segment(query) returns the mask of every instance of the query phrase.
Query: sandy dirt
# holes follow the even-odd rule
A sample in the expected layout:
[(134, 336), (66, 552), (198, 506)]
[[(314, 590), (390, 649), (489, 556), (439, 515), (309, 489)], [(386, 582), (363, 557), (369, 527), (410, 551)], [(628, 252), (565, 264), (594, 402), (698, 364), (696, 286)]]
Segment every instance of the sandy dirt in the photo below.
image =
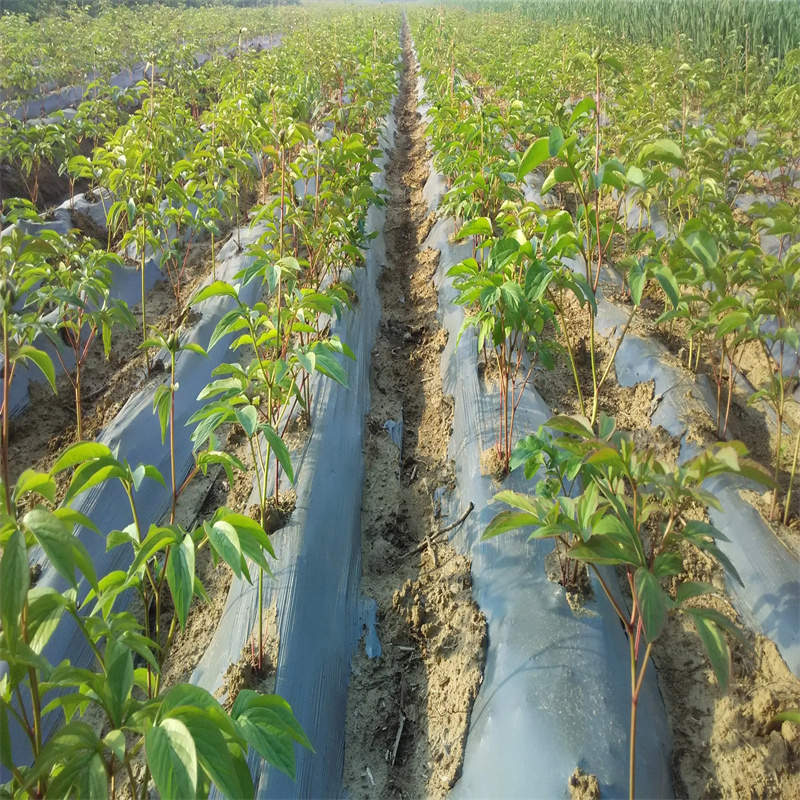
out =
[[(660, 688), (665, 701), (673, 743), (672, 768), (677, 797), (700, 798), (800, 798), (800, 730), (788, 723), (777, 730), (770, 730), (770, 723), (776, 712), (797, 706), (800, 695), (800, 683), (784, 663), (772, 642), (761, 636), (748, 635), (752, 651), (732, 641), (732, 672), (729, 690), (725, 694), (717, 683), (691, 621), (681, 614), (669, 617), (666, 629), (654, 647), (653, 660), (657, 668)], [(722, 570), (702, 553), (686, 550), (683, 579), (708, 581), (719, 588), (720, 595), (695, 599), (694, 603), (725, 613), (741, 623), (724, 591)]]
[(600, 794), (599, 783), (595, 775), (584, 773), (581, 769), (577, 768), (571, 777), (568, 784), (571, 800), (600, 800)]
[[(471, 709), (482, 679), (486, 640), (486, 621), (471, 597), (470, 561), (456, 554), (444, 537), (421, 549), (419, 544), (452, 521), (436, 519), (432, 499), (435, 488), (453, 483), (446, 456), (453, 410), (452, 398), (443, 395), (438, 364), (446, 338), (436, 319), (437, 295), (431, 283), (439, 254), (417, 250), (431, 224), (420, 192), (428, 173), (424, 132), (416, 111), (416, 69), (406, 32), (404, 69), (397, 106), (398, 140), (388, 167), (387, 262), (379, 281), (383, 310), (371, 371), (371, 410), (366, 420), (364, 494), (362, 504), (362, 593), (377, 602), (377, 629), (383, 655), (369, 660), (362, 645), (354, 660), (347, 709), (344, 784), (351, 798), (442, 797), (459, 777)], [(403, 420), (402, 446), (396, 446), (384, 428), (384, 422)]]
[(258, 664), (258, 629), (254, 630), (247, 643), (241, 651), (239, 660), (235, 663), (230, 663), (223, 676), (223, 684), (215, 694), (226, 709), (230, 710), (239, 692), (243, 689), (251, 689), (264, 694), (273, 694), (275, 689), (279, 642), (279, 635), (277, 621), (277, 608), (274, 602), (264, 610), (264, 626), (263, 645), (264, 649), (260, 670)]

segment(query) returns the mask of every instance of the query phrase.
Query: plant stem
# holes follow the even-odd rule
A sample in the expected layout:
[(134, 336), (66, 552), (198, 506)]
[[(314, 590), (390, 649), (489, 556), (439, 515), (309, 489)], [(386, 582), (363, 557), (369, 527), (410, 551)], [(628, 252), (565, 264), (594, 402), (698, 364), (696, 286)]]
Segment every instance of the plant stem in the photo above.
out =
[(176, 484), (175, 455), (174, 429), (175, 395), (175, 353), (171, 351), (170, 354), (171, 361), (170, 380), (170, 416), (169, 420), (170, 436), (170, 461), (172, 488), (172, 499), (170, 519), (171, 524), (175, 523), (176, 510), (178, 495)]
[(785, 505), (783, 521), (784, 525), (788, 525), (791, 505), (792, 490), (797, 468), (798, 457), (798, 453), (800, 449), (800, 432), (799, 430), (796, 439), (790, 476)]
[(635, 750), (637, 723), (638, 701), (645, 674), (648, 665), (652, 646), (649, 642), (645, 651), (644, 658), (639, 674), (638, 681), (635, 677), (635, 656), (632, 652), (633, 664), (633, 679), (631, 703), (630, 736), (630, 744), (629, 787), (629, 799), (633, 800), (635, 795)]
[(2, 320), (3, 328), (3, 354), (4, 358), (3, 373), (3, 403), (2, 426), (2, 478), (4, 486), (6, 499), (6, 513), (13, 514), (8, 451), (9, 443), (10, 393), (10, 353), (8, 331), (8, 310), (4, 307)]
[(585, 416), (585, 406), (576, 365), (574, 353), (571, 342), (563, 308), (563, 291), (562, 293), (562, 303), (555, 303), (560, 318), (561, 324), (564, 334), (572, 371), (576, 387), (581, 415)]

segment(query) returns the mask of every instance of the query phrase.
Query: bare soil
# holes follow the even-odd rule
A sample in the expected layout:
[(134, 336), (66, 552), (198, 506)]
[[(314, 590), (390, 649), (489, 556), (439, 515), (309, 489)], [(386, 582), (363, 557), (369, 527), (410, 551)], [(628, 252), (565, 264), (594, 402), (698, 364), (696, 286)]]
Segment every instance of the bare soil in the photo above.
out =
[(581, 769), (577, 768), (569, 779), (569, 790), (571, 800), (600, 800), (600, 791), (598, 779), (595, 775), (584, 773)]
[(247, 643), (242, 650), (238, 662), (229, 664), (223, 677), (223, 684), (215, 695), (229, 711), (241, 689), (250, 689), (265, 694), (273, 694), (275, 689), (279, 642), (279, 635), (277, 621), (277, 607), (274, 602), (264, 611), (264, 631), (263, 640), (264, 650), (260, 670), (258, 663), (258, 631), (254, 630)]
[[(672, 767), (677, 798), (800, 798), (800, 731), (788, 722), (776, 731), (769, 728), (775, 713), (797, 706), (800, 695), (800, 683), (782, 660), (774, 644), (762, 636), (748, 635), (752, 651), (732, 640), (732, 674), (727, 694), (718, 685), (692, 624), (684, 615), (673, 615), (668, 620), (666, 630), (656, 642), (653, 657), (666, 706), (673, 743)], [(701, 552), (686, 549), (682, 579), (708, 581), (719, 588), (719, 595), (697, 598), (693, 603), (720, 611), (742, 624), (725, 593), (722, 570)]]
[[(437, 519), (432, 496), (437, 487), (452, 485), (453, 478), (446, 457), (453, 410), (452, 398), (443, 395), (438, 364), (447, 338), (436, 321), (437, 297), (431, 282), (439, 254), (418, 249), (430, 225), (421, 191), (428, 172), (424, 129), (416, 112), (416, 71), (407, 31), (404, 31), (404, 67), (397, 104), (398, 138), (388, 166), (387, 263), (378, 282), (384, 308), (371, 368), (371, 410), (366, 420), (364, 494), (362, 504), (362, 592), (377, 601), (377, 628), (383, 655), (368, 659), (363, 644), (354, 659), (347, 709), (344, 784), (351, 798), (442, 797), (459, 777), (471, 709), (483, 677), (487, 623), (471, 596), (470, 562), (455, 552), (443, 536), (417, 553), (418, 545), (448, 523)], [(398, 449), (383, 427), (387, 419), (404, 422), (402, 444)]]

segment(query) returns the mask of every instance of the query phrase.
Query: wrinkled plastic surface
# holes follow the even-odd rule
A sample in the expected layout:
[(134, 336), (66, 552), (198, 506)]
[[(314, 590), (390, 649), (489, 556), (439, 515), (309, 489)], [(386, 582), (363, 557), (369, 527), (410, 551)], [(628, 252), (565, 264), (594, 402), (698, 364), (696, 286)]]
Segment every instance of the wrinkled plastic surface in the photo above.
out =
[[(279, 636), (276, 692), (288, 701), (316, 750), (315, 754), (296, 746), (297, 768), (296, 782), (265, 764), (252, 751), (248, 759), (257, 782), (259, 798), (332, 797), (342, 796), (345, 719), (351, 655), (366, 627), (369, 647), (377, 654), (380, 645), (374, 632), (375, 602), (360, 597), (361, 552), (361, 501), (364, 467), (362, 454), (364, 417), (368, 410), (371, 352), (381, 311), (376, 279), (385, 262), (384, 211), (373, 205), (368, 212), (366, 230), (379, 232), (365, 253), (365, 267), (355, 271), (351, 278), (359, 300), (340, 320), (332, 320), (331, 331), (351, 347), (357, 360), (341, 360), (349, 381), (347, 388), (328, 380), (313, 380), (312, 435), (301, 452), (293, 455), (296, 481), (297, 503), (289, 524), (273, 538), (277, 559), (274, 581), (265, 580), (263, 605), (277, 604)], [(238, 661), (241, 650), (257, 626), (259, 600), (257, 587), (234, 580), (218, 627), (191, 680), (211, 691), (220, 688), (227, 664)], [(394, 143), (394, 118), (389, 116), (384, 126), (381, 146), (388, 149)], [(382, 171), (373, 176), (375, 188), (386, 188)], [(378, 160), (378, 166), (385, 166), (385, 156)]]
[[(456, 465), (456, 491), (442, 497), (442, 509), (456, 520), (471, 501), (475, 511), (448, 537), (459, 551), (472, 559), (473, 596), (487, 619), (489, 640), (484, 680), (471, 715), (462, 775), (450, 795), (455, 798), (514, 797), (567, 797), (568, 779), (577, 766), (597, 776), (602, 797), (627, 797), (630, 676), (628, 640), (613, 608), (592, 575), (596, 600), (586, 605), (587, 615), (576, 617), (569, 608), (563, 588), (547, 579), (543, 560), (553, 548), (551, 541), (526, 541), (524, 534), (509, 534), (481, 543), (481, 533), (500, 508), (489, 504), (498, 487), (480, 471), (480, 453), (495, 444), (499, 399), (497, 390), (487, 391), (478, 377), (476, 336), (473, 328), (467, 329), (456, 346), (465, 311), (453, 303), (456, 293), (446, 273), (450, 267), (473, 254), (470, 245), (451, 243), (455, 230), (453, 220), (437, 221), (423, 246), (441, 251), (435, 280), (439, 294), (439, 315), (449, 337), (440, 362), (444, 391), (454, 396), (454, 419), (448, 454)], [(664, 706), (652, 664), (640, 697), (641, 724), (637, 738), (637, 797), (665, 798), (673, 795), (670, 765), (671, 746)], [(515, 439), (536, 431), (552, 414), (530, 384), (525, 390), (515, 418)], [(424, 192), (429, 212), (435, 210), (446, 188), (444, 178), (432, 168)], [(517, 470), (504, 481), (503, 488), (529, 492), (533, 485)], [(541, 183), (534, 177), (526, 184), (526, 195), (546, 203), (537, 190)], [(419, 78), (418, 99), (423, 101), (424, 79)], [(605, 582), (617, 593), (613, 572)]]

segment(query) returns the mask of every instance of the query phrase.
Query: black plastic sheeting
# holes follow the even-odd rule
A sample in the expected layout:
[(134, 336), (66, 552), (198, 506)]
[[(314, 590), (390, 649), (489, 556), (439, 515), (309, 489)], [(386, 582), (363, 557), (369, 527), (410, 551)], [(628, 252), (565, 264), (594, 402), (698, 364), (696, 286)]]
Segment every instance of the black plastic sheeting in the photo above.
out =
[[(486, 388), (479, 379), (475, 331), (466, 330), (457, 348), (455, 342), (463, 320), (463, 308), (452, 303), (456, 294), (446, 273), (450, 267), (472, 254), (470, 245), (452, 245), (453, 220), (439, 220), (424, 244), (441, 252), (436, 279), (442, 322), (449, 336), (440, 365), (445, 392), (453, 394), (455, 410), (449, 455), (456, 464), (456, 489), (442, 504), (454, 520), (471, 501), (476, 509), (450, 538), (457, 550), (471, 558), (474, 597), (487, 619), (489, 642), (484, 680), (471, 716), (462, 776), (452, 791), (451, 797), (558, 797), (567, 795), (568, 779), (577, 766), (597, 776), (602, 797), (627, 797), (630, 700), (629, 644), (618, 616), (593, 577), (596, 600), (586, 605), (585, 614), (576, 617), (567, 604), (563, 588), (547, 580), (543, 561), (553, 546), (549, 541), (528, 542), (522, 533), (480, 542), (482, 531), (500, 508), (489, 504), (498, 487), (480, 471), (480, 453), (495, 444), (498, 390)], [(637, 797), (671, 798), (670, 742), (666, 714), (651, 663), (640, 700), (640, 723), (637, 739)], [(515, 420), (516, 436), (528, 435), (549, 419), (550, 411), (531, 385), (525, 389)], [(424, 191), (431, 211), (435, 209), (446, 188), (442, 176), (432, 172)], [(533, 486), (517, 471), (504, 480), (503, 487), (528, 492)], [(425, 82), (420, 78), (417, 91), (422, 105)], [(612, 573), (606, 583), (616, 586)]]

